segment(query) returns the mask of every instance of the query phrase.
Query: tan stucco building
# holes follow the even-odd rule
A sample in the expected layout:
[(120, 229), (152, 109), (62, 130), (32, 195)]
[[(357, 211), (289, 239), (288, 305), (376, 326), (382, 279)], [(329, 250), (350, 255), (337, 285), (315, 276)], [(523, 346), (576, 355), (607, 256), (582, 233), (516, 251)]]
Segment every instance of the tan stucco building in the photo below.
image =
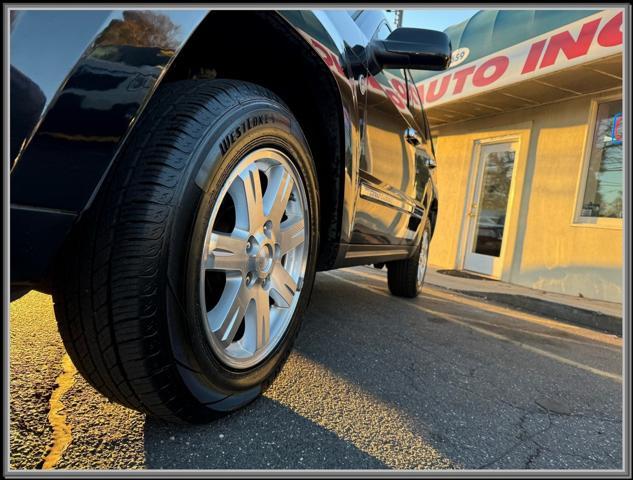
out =
[(622, 300), (623, 227), (622, 68), (622, 12), (618, 10), (595, 11), (548, 11), (550, 16), (529, 11), (481, 11), (469, 21), (447, 29), (455, 52), (450, 70), (417, 80), (433, 130), (438, 166), (436, 174), (440, 197), (438, 222), (430, 253), (430, 263), (440, 268), (471, 271), (509, 282), (547, 291), (617, 302)]

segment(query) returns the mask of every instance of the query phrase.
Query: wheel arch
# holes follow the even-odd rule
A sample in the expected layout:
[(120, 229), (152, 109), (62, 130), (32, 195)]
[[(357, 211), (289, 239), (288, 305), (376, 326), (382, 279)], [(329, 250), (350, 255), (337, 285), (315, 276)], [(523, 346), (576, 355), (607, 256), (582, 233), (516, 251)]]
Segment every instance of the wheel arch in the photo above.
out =
[(345, 124), (341, 94), (334, 74), (324, 61), (319, 51), (300, 33), (301, 28), (293, 25), (277, 12), (221, 11), (210, 12), (185, 44), (163, 79), (163, 83), (192, 78), (224, 78), (250, 81), (267, 88), (282, 98), (299, 122), (306, 136), (315, 161), (318, 177), (320, 201), (320, 243), (318, 265), (319, 269), (327, 269), (333, 264), (341, 234), (345, 161)]
[[(301, 123), (317, 165), (321, 198), (321, 238), (319, 268), (324, 269), (333, 265), (347, 212), (343, 207), (346, 184), (343, 179), (352, 154), (350, 137), (352, 108), (347, 95), (341, 88), (346, 79), (325, 63), (321, 52), (305, 38), (306, 26), (288, 21), (287, 16), (307, 17), (327, 37), (328, 31), (311, 11), (291, 12), (207, 11), (202, 9), (189, 11), (186, 20), (172, 18), (180, 32), (175, 46), (166, 51), (158, 39), (147, 38), (141, 46), (117, 44), (112, 55), (102, 58), (94, 53), (102, 46), (98, 38), (109, 29), (129, 26), (131, 19), (119, 19), (120, 12), (104, 12), (106, 22), (88, 36), (94, 40), (78, 39), (84, 53), (77, 62), (60, 65), (66, 72), (66, 79), (55, 92), (11, 171), (12, 207), (11, 284), (49, 291), (51, 268), (62, 247), (97, 195), (160, 83), (187, 78), (208, 78), (200, 67), (214, 67), (211, 63), (221, 51), (233, 62), (223, 62), (227, 76), (259, 83), (273, 91), (285, 101)], [(37, 31), (34, 38), (56, 46), (59, 40)], [(148, 54), (155, 57), (149, 66), (144, 63)], [(38, 225), (38, 229), (23, 229), (21, 225)], [(227, 16), (233, 16), (234, 23), (223, 23)], [(63, 19), (72, 32), (72, 19)], [(42, 252), (35, 259), (33, 251)], [(112, 85), (113, 77), (121, 82)], [(253, 68), (260, 64), (267, 68)], [(315, 90), (323, 95), (311, 94)]]

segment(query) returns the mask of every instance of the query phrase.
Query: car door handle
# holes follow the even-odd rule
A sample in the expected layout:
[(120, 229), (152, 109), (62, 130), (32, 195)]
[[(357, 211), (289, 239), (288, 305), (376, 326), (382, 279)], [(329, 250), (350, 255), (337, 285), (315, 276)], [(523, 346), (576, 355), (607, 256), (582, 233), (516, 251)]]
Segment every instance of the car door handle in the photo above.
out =
[(426, 156), (424, 159), (424, 164), (427, 168), (432, 169), (436, 167), (437, 166), (436, 162), (433, 157), (429, 156)]
[(410, 144), (414, 146), (420, 145), (422, 143), (422, 139), (419, 133), (415, 129), (411, 128), (407, 128), (404, 132), (404, 137), (406, 141)]

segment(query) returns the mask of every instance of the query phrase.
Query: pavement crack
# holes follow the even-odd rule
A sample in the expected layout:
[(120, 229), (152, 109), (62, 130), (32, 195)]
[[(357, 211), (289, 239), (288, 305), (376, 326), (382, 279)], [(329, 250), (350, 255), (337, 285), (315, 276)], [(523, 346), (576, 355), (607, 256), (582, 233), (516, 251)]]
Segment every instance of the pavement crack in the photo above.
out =
[[(594, 464), (600, 464), (601, 462), (599, 459), (589, 456), (576, 453), (571, 453), (567, 451), (558, 451), (556, 455), (570, 457), (588, 461)], [(530, 440), (533, 442), (540, 451), (532, 460), (532, 463), (537, 457), (544, 452), (554, 452), (554, 450), (543, 445), (538, 442), (534, 439)], [(611, 460), (617, 461), (609, 452), (604, 452)]]
[(61, 400), (65, 393), (71, 389), (75, 382), (75, 375), (77, 371), (67, 352), (62, 358), (62, 371), (56, 380), (55, 387), (49, 401), (49, 408), (48, 419), (53, 431), (51, 444), (48, 448), (40, 465), (41, 469), (53, 469), (59, 461), (62, 455), (72, 440), (72, 434), (70, 425), (66, 421), (66, 415), (62, 413), (64, 409), (64, 405)]
[(542, 454), (543, 450), (536, 442), (532, 442), (536, 444), (536, 451), (532, 454), (529, 455), (524, 466), (524, 469), (530, 469), (533, 462)]
[[(535, 443), (533, 439), (551, 429), (553, 425), (549, 412), (547, 413), (548, 419), (548, 425), (542, 429), (535, 432), (529, 435), (524, 435), (528, 432), (525, 429), (524, 424), (527, 418), (530, 414), (526, 413), (522, 414), (519, 419), (518, 425), (517, 425), (520, 430), (519, 437), (520, 440), (486, 463), (476, 468), (479, 469), (486, 469), (501, 459), (521, 446), (529, 442)], [(540, 453), (530, 460), (533, 462)], [(542, 450), (539, 445), (538, 449)]]

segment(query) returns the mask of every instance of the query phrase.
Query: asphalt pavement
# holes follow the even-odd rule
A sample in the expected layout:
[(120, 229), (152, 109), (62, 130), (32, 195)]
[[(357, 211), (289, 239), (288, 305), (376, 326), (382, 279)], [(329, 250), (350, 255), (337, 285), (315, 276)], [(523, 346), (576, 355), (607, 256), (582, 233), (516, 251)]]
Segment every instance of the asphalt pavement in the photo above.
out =
[[(177, 426), (157, 421), (108, 401), (94, 390), (63, 361), (65, 353), (56, 329), (51, 297), (33, 292), (10, 305), (10, 466), (15, 469), (55, 468), (64, 469), (520, 469), (622, 469), (622, 340), (617, 337), (503, 307), (427, 285), (418, 299), (401, 299), (388, 295), (384, 270), (361, 267), (318, 274), (311, 302), (294, 350), (277, 380), (264, 396), (242, 410), (207, 426)], [(52, 403), (55, 415), (49, 415)]]

